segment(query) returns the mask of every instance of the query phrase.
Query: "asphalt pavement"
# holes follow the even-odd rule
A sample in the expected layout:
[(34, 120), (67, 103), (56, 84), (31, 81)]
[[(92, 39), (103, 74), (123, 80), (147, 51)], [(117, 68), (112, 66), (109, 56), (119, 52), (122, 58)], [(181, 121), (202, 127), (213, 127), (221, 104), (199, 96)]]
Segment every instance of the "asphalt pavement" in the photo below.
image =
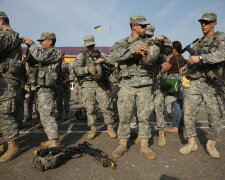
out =
[[(87, 180), (91, 179), (96, 180), (121, 180), (125, 179), (136, 180), (149, 180), (154, 179), (167, 180), (190, 179), (219, 180), (225, 179), (225, 134), (224, 130), (225, 124), (225, 117), (223, 117), (223, 122), (222, 141), (216, 144), (216, 148), (220, 152), (221, 158), (217, 159), (210, 158), (206, 151), (206, 134), (208, 130), (208, 120), (204, 105), (202, 104), (196, 121), (198, 150), (188, 155), (180, 155), (178, 151), (186, 142), (183, 137), (182, 132), (175, 134), (166, 134), (166, 147), (162, 148), (157, 146), (158, 140), (158, 132), (154, 130), (155, 122), (150, 121), (152, 132), (152, 137), (149, 141), (150, 148), (157, 154), (157, 160), (149, 160), (139, 153), (140, 149), (140, 145), (134, 145), (134, 139), (130, 139), (128, 143), (128, 152), (124, 154), (121, 158), (115, 159), (117, 166), (116, 170), (110, 167), (103, 167), (99, 161), (87, 154), (82, 157), (78, 158), (69, 159), (56, 169), (52, 169), (42, 172), (38, 169), (32, 167), (32, 162), (34, 157), (33, 152), (40, 148), (40, 142), (48, 140), (42, 128), (35, 129), (35, 125), (38, 123), (35, 112), (33, 115), (33, 120), (26, 122), (20, 132), (19, 143), (22, 149), (21, 154), (13, 160), (9, 162), (0, 164), (0, 179), (5, 180), (27, 180), (44, 179), (53, 180), (63, 179), (68, 180), (72, 179), (81, 180)], [(87, 140), (87, 136), (89, 129), (85, 120), (81, 119), (76, 119), (75, 114), (76, 110), (83, 105), (75, 105), (72, 94), (71, 103), (70, 119), (65, 122), (59, 122), (59, 129), (60, 137), (63, 146), (77, 146), (85, 141), (89, 142), (93, 148), (98, 148), (105, 152), (111, 159), (111, 154), (118, 144), (119, 139), (110, 139), (106, 132), (106, 127), (103, 123), (100, 112), (97, 125), (98, 134), (94, 140)], [(135, 122), (135, 118), (133, 118), (130, 125), (133, 133), (137, 132), (137, 127)], [(172, 119), (165, 116), (167, 129), (172, 127)], [(116, 131), (118, 128), (118, 122), (113, 125)], [(4, 139), (0, 137), (0, 143), (4, 143)]]

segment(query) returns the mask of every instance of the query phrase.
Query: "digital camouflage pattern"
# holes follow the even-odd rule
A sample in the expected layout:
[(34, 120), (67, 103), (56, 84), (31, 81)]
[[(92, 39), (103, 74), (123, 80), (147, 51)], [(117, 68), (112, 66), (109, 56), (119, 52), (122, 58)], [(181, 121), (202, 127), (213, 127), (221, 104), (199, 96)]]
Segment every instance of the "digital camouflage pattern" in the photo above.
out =
[(185, 129), (184, 134), (185, 138), (189, 138), (193, 137), (197, 135), (195, 128), (195, 124), (196, 116), (199, 110), (202, 101), (204, 101), (206, 106), (206, 110), (208, 114), (209, 127), (208, 136), (207, 134), (208, 139), (213, 140), (219, 141), (221, 138), (221, 129), (222, 131), (221, 123), (222, 113), (217, 99), (219, 90), (215, 82), (205, 75), (212, 69), (218, 68), (218, 63), (224, 62), (225, 58), (225, 34), (216, 32), (215, 34), (205, 39), (201, 39), (195, 44), (194, 49), (197, 55), (201, 55), (202, 59), (201, 61), (200, 68), (196, 65), (197, 68), (195, 68), (194, 75), (200, 72), (201, 76), (197, 78), (190, 78), (190, 86), (185, 95), (184, 106), (184, 117)]
[[(82, 86), (82, 100), (86, 109), (87, 112), (88, 126), (91, 126), (95, 124), (96, 120), (96, 108), (97, 103), (102, 112), (105, 124), (111, 124), (113, 121), (111, 108), (110, 110), (110, 99), (108, 96), (106, 86), (101, 79), (101, 77), (106, 75), (107, 74), (102, 74), (102, 70), (100, 65), (96, 64), (95, 62), (97, 58), (92, 59), (88, 53), (86, 53), (86, 56), (83, 52), (78, 55), (76, 59), (73, 63), (73, 69), (77, 76), (77, 77), (83, 81)], [(96, 79), (96, 77), (95, 72), (99, 75), (100, 79)], [(96, 53), (97, 55), (96, 49), (92, 54), (94, 58)], [(106, 55), (102, 54), (102, 58), (106, 59), (107, 57)]]
[[(15, 76), (14, 72), (21, 72), (21, 67), (22, 51), (21, 46), (19, 40), (19, 34), (11, 30), (7, 30), (5, 31), (0, 31), (0, 85), (1, 83), (0, 90), (0, 131), (3, 135), (4, 138), (8, 141), (13, 141), (17, 139), (18, 137), (18, 130), (15, 117), (16, 105), (16, 97), (17, 91), (20, 87), (20, 74), (17, 74), (17, 76)], [(10, 62), (14, 62), (14, 71), (10, 71), (11, 66)]]
[(37, 99), (38, 111), (40, 115), (40, 120), (43, 126), (49, 140), (55, 139), (59, 138), (58, 129), (58, 125), (55, 119), (54, 103), (54, 99), (55, 93), (52, 89), (48, 88), (40, 88), (37, 92)]
[[(53, 48), (48, 50), (43, 49), (38, 47), (34, 44), (32, 44), (29, 48), (29, 50), (34, 59), (39, 62), (38, 75), (39, 79), (40, 77), (40, 71), (42, 70), (40, 66), (42, 66), (48, 70), (48, 73), (51, 69), (53, 71), (53, 75), (56, 75), (55, 79), (56, 79), (53, 85), (53, 86), (49, 87), (44, 85), (45, 84), (40, 84), (39, 80), (38, 78), (37, 87), (38, 87), (37, 92), (37, 97), (38, 111), (40, 115), (40, 119), (49, 140), (55, 139), (59, 138), (58, 130), (58, 126), (55, 119), (54, 104), (54, 100), (56, 89), (56, 85), (55, 87), (54, 84), (56, 84), (57, 86), (58, 82), (58, 77), (60, 76), (60, 72), (59, 68), (61, 68), (61, 66), (56, 64), (62, 61), (61, 60), (62, 56), (62, 52)], [(45, 77), (45, 82), (47, 81), (48, 76)], [(53, 70), (56, 66), (58, 69)]]
[(119, 138), (126, 139), (130, 137), (130, 119), (134, 104), (136, 104), (137, 110), (137, 115), (139, 122), (139, 131), (138, 136), (141, 138), (150, 138), (151, 136), (149, 124), (149, 117), (152, 111), (154, 106), (153, 101), (152, 87), (153, 81), (152, 76), (150, 72), (151, 71), (150, 64), (154, 64), (158, 60), (160, 52), (160, 48), (154, 44), (148, 47), (149, 52), (146, 56), (148, 65), (143, 63), (141, 55), (136, 55), (136, 45), (146, 45), (139, 39), (134, 41), (130, 36), (119, 41), (114, 44), (111, 50), (111, 55), (113, 60), (119, 64), (120, 72), (120, 76), (121, 80), (119, 86), (120, 86), (120, 90), (118, 94), (118, 107), (120, 122), (119, 124), (118, 135)]
[[(70, 109), (70, 105), (69, 105), (71, 94), (70, 85), (69, 81), (70, 83), (69, 74), (70, 76), (69, 67), (69, 63), (65, 62), (64, 62), (61, 67), (60, 81), (57, 87), (57, 109), (59, 112), (63, 112), (63, 110), (68, 113)], [(67, 82), (68, 83), (64, 84), (61, 82), (63, 81), (66, 80)]]
[(158, 130), (164, 130), (165, 128), (165, 122), (163, 113), (164, 111), (164, 106), (165, 102), (164, 95), (161, 91), (160, 89), (158, 80), (156, 80), (158, 79), (154, 80), (153, 85), (153, 94), (154, 110), (156, 124), (155, 129)]

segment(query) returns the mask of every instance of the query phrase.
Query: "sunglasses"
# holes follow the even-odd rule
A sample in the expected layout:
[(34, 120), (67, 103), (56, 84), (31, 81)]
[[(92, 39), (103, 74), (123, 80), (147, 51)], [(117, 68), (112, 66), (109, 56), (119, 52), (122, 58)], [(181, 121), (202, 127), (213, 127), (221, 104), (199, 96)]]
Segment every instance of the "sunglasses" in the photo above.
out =
[(203, 25), (203, 24), (207, 25), (212, 23), (214, 21), (200, 21), (200, 24)]
[(143, 27), (141, 28), (146, 28), (148, 26), (146, 25), (141, 25), (139, 24), (137, 25)]

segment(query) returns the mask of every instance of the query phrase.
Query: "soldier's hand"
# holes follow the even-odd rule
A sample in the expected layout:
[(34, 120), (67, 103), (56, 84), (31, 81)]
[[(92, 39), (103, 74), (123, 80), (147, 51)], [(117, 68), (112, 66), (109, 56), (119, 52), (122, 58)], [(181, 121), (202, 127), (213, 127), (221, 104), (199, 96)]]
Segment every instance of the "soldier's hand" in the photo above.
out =
[(136, 54), (141, 54), (139, 55), (145, 56), (148, 51), (148, 48), (145, 46), (144, 46), (138, 45), (140, 46), (136, 46)]
[(164, 40), (164, 36), (162, 35), (157, 35), (155, 38), (156, 42), (157, 41), (163, 42)]
[(199, 56), (190, 56), (188, 60), (187, 59), (187, 63), (192, 64), (194, 64), (200, 62)]
[(34, 43), (31, 39), (27, 38), (23, 38), (22, 44), (23, 43), (24, 43), (28, 45), (32, 45)]
[(106, 61), (102, 58), (98, 58), (96, 61), (96, 63), (101, 63)]
[(180, 67), (179, 73), (182, 75), (184, 75), (186, 70), (187, 70), (187, 67), (185, 66), (181, 68)]

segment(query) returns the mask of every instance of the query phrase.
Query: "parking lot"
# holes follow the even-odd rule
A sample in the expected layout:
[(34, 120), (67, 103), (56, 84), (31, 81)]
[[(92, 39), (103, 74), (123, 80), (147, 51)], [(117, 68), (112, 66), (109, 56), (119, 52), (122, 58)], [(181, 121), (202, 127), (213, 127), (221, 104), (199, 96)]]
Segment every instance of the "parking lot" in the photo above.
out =
[[(74, 158), (69, 160), (58, 168), (49, 170), (42, 172), (32, 167), (33, 151), (39, 148), (40, 142), (48, 140), (43, 130), (44, 129), (35, 129), (35, 125), (37, 122), (35, 112), (32, 121), (26, 122), (20, 132), (19, 142), (23, 152), (15, 159), (7, 163), (0, 164), (0, 179), (59, 179), (79, 179), (77, 180), (98, 179), (102, 180), (105, 179), (111, 180), (130, 179), (183, 179), (224, 179), (225, 175), (225, 135), (224, 131), (225, 123), (225, 119), (223, 116), (223, 122), (222, 141), (217, 143), (216, 146), (221, 155), (221, 159), (213, 159), (209, 157), (206, 151), (206, 135), (208, 128), (208, 122), (204, 106), (203, 104), (197, 117), (196, 125), (198, 134), (197, 139), (199, 150), (189, 155), (179, 155), (178, 150), (185, 142), (182, 133), (176, 134), (166, 134), (166, 139), (167, 143), (165, 148), (160, 148), (157, 146), (158, 138), (158, 133), (154, 129), (155, 122), (149, 121), (152, 129), (152, 137), (149, 142), (150, 146), (157, 156), (157, 160), (147, 160), (144, 156), (139, 153), (140, 145), (135, 145), (133, 139), (130, 139), (128, 143), (128, 152), (124, 154), (121, 158), (115, 159), (118, 167), (114, 170), (109, 167), (102, 167), (101, 163), (88, 155), (78, 158)], [(86, 121), (75, 119), (75, 113), (77, 109), (83, 105), (75, 105), (72, 94), (70, 117), (69, 121), (63, 122), (59, 122), (59, 129), (60, 137), (63, 146), (75, 146), (87, 140), (87, 135), (89, 131)], [(117, 147), (119, 140), (117, 139), (110, 139), (106, 132), (106, 127), (99, 116), (97, 126), (98, 132), (97, 137), (93, 140), (87, 141), (92, 144), (94, 148), (99, 148), (111, 157), (112, 151)], [(172, 119), (165, 116), (167, 129), (172, 126)], [(133, 118), (130, 125), (133, 133), (134, 132), (138, 131), (134, 120)], [(116, 131), (118, 128), (118, 122), (113, 125)], [(4, 138), (0, 138), (0, 143), (4, 142)]]

